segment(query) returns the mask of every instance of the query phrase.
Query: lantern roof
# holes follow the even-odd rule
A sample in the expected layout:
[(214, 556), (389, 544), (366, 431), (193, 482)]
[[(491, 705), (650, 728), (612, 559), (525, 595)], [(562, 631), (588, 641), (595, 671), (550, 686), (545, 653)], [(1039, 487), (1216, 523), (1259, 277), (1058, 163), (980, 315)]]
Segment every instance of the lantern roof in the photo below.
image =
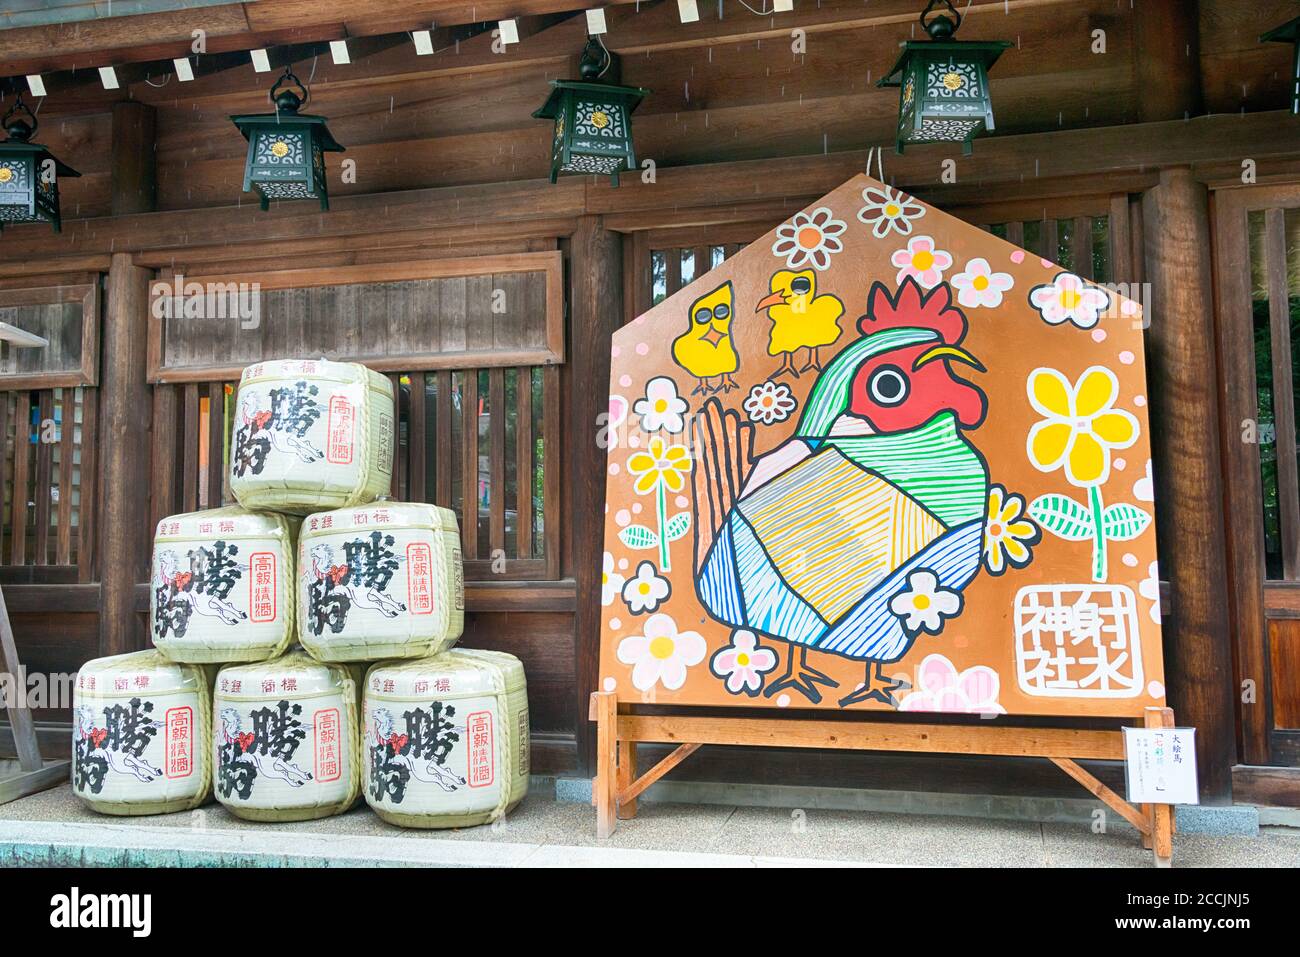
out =
[(57, 177), (81, 177), (80, 173), (63, 162), (53, 155), (47, 147), (41, 144), (27, 142), (11, 137), (5, 140), (0, 140), (0, 155), (12, 156), (25, 153), (33, 155), (37, 164), (47, 157), (55, 162)]
[(561, 101), (566, 91), (584, 92), (605, 97), (619, 97), (626, 101), (629, 112), (633, 111), (643, 98), (651, 93), (650, 89), (582, 80), (557, 80), (550, 81), (552, 89), (546, 102), (532, 114), (533, 118), (542, 119), (554, 119), (561, 113)]
[(1004, 50), (1014, 45), (1012, 41), (1001, 41), (918, 40), (901, 43), (902, 51), (897, 61), (890, 71), (877, 83), (877, 87), (896, 87), (902, 85), (902, 74), (911, 55), (915, 52), (947, 52), (960, 55), (967, 59), (980, 58), (986, 71), (995, 63)]
[(289, 127), (319, 125), (322, 140), (321, 147), (324, 151), (343, 152), (346, 148), (337, 142), (326, 126), (327, 118), (323, 116), (284, 111), (274, 113), (231, 115), (230, 119), (239, 129), (246, 139), (250, 139), (250, 128), (284, 126)]
[(1259, 40), (1263, 42), (1271, 41), (1300, 43), (1300, 16), (1261, 35)]

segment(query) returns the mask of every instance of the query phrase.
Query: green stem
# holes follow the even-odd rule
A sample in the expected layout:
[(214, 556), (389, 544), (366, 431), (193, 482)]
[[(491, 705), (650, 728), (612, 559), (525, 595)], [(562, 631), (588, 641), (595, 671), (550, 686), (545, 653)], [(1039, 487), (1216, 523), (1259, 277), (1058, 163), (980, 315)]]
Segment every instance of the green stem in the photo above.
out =
[(658, 484), (656, 499), (659, 544), (660, 548), (660, 562), (661, 570), (666, 573), (670, 570), (669, 545), (665, 535), (666, 515), (666, 493), (662, 478)]
[(1097, 582), (1105, 582), (1107, 575), (1107, 544), (1103, 524), (1103, 511), (1101, 495), (1099, 486), (1094, 485), (1089, 488), (1088, 496), (1094, 525), (1093, 544), (1093, 579)]

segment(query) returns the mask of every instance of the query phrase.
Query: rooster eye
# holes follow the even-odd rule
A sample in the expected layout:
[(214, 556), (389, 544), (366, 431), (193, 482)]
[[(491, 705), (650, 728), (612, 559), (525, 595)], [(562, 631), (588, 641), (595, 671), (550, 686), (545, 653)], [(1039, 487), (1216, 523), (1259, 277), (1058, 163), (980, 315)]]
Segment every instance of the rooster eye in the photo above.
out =
[(713, 311), (713, 317), (720, 320), (724, 320), (729, 317), (730, 312), (729, 307), (724, 304), (719, 304)]
[(710, 321), (713, 317), (713, 312), (707, 306), (698, 310), (694, 315), (694, 321), (702, 324)]
[(907, 379), (899, 368), (894, 366), (884, 366), (873, 373), (869, 381), (868, 388), (872, 399), (882, 406), (896, 406), (906, 399), (909, 387)]
[(791, 292), (797, 295), (804, 295), (811, 291), (811, 281), (805, 277), (797, 277), (791, 283)]

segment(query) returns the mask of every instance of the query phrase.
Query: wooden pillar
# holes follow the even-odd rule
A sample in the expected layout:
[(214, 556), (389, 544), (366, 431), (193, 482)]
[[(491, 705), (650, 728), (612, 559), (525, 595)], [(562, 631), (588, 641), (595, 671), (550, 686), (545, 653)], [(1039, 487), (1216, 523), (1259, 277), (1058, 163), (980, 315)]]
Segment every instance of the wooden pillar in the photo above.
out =
[(598, 416), (608, 411), (611, 335), (623, 321), (622, 235), (605, 229), (599, 216), (582, 216), (570, 242), (569, 404), (568, 453), (572, 541), (572, 565), (576, 582), (575, 640), (577, 673), (574, 700), (578, 759), (587, 774), (591, 772), (594, 744), (593, 729), (588, 716), (589, 695), (597, 690), (600, 622), (600, 581), (606, 472), (606, 450), (598, 446)]
[(1142, 0), (1132, 7), (1133, 25), (1133, 71), (1139, 122), (1148, 122), (1187, 118), (1201, 114), (1203, 108), (1199, 54), (1199, 20), (1197, 0)]
[(1202, 798), (1209, 803), (1225, 803), (1231, 800), (1231, 768), (1235, 761), (1233, 670), (1229, 626), (1224, 517), (1221, 478), (1218, 403), (1207, 192), (1186, 167), (1161, 171), (1159, 184), (1144, 196), (1143, 211), (1146, 280), (1151, 284), (1151, 311), (1147, 340), (1149, 392), (1161, 577), (1169, 580), (1171, 601), (1163, 624), (1168, 697), (1180, 725), (1197, 727), (1197, 752)]
[(151, 536), (149, 507), (152, 406), (150, 389), (146, 381), (146, 356), (149, 271), (134, 265), (130, 253), (116, 253), (111, 257), (102, 340), (102, 364), (99, 413), (100, 435), (99, 515), (101, 568), (100, 653), (107, 656), (144, 648), (146, 635), (135, 610), (135, 584), (147, 581)]
[(136, 101), (123, 101), (113, 104), (112, 120), (111, 185), (110, 208), (113, 216), (155, 211), (156, 207), (156, 113), (153, 107)]

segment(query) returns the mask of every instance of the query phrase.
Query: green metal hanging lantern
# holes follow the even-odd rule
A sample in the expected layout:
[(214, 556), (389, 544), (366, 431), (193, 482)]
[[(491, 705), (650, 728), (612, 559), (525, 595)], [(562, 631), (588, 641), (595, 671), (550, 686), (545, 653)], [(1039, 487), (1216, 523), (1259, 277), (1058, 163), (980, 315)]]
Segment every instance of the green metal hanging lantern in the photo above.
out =
[(0, 226), (6, 223), (50, 222), (55, 232), (61, 232), (61, 218), (58, 180), (62, 177), (80, 177), (79, 173), (57, 159), (42, 145), (30, 142), (39, 125), (34, 114), (19, 95), (13, 107), (6, 112), (0, 122), (7, 134), (7, 140), (0, 143)]
[(589, 38), (580, 63), (581, 80), (551, 80), (552, 90), (546, 103), (532, 114), (534, 118), (554, 120), (551, 178), (553, 184), (560, 173), (610, 175), (613, 186), (618, 186), (620, 172), (637, 169), (632, 136), (631, 113), (651, 90), (600, 82), (613, 63), (613, 57), (596, 35)]
[(299, 109), (309, 100), (310, 93), (287, 66), (285, 72), (272, 87), (269, 95), (276, 108), (275, 113), (231, 116), (232, 120), (249, 142), (243, 189), (246, 193), (255, 189), (260, 195), (261, 209), (267, 210), (271, 200), (319, 199), (321, 210), (329, 209), (324, 153), (345, 151), (328, 130), (325, 117), (298, 113)]
[(896, 148), (903, 154), (905, 145), (938, 142), (962, 143), (964, 155), (972, 152), (972, 139), (983, 131), (995, 129), (987, 72), (1004, 50), (1013, 45), (1008, 41), (958, 41), (953, 38), (963, 19), (949, 0), (942, 1), (952, 16), (934, 10), (941, 0), (930, 0), (919, 19), (930, 40), (904, 42), (901, 56), (891, 71), (877, 85), (881, 87), (902, 87)]
[(1261, 42), (1273, 41), (1280, 42), (1287, 42), (1293, 44), (1293, 61), (1291, 91), (1291, 109), (1294, 114), (1300, 115), (1300, 16), (1264, 34), (1260, 38)]

